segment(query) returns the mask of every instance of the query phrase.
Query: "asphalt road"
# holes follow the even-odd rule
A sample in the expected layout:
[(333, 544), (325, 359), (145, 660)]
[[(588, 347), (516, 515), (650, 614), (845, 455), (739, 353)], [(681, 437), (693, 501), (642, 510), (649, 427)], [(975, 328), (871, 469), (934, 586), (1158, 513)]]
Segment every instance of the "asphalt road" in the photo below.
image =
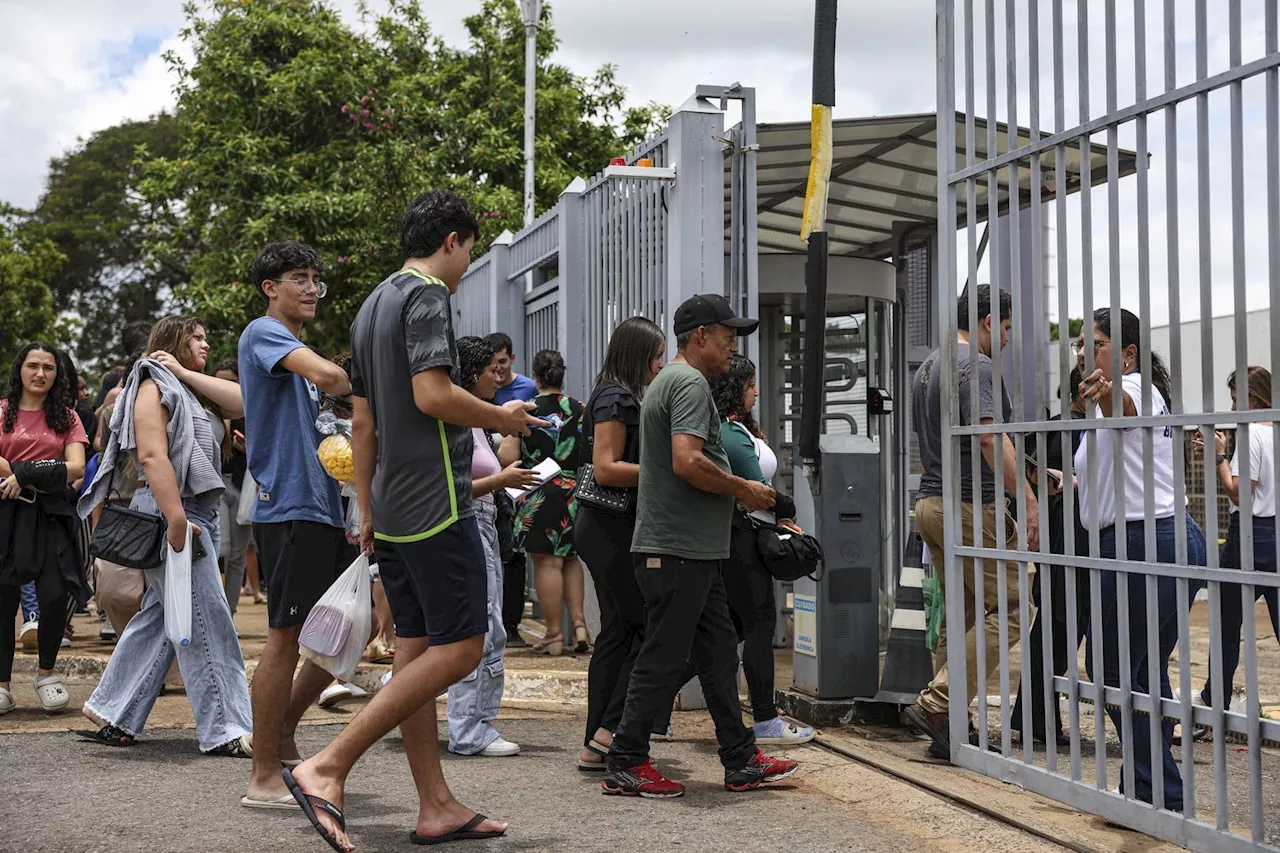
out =
[[(462, 848), (509, 851), (728, 850), (739, 853), (792, 851), (880, 851), (920, 849), (890, 829), (870, 831), (852, 807), (801, 781), (743, 795), (723, 791), (713, 742), (701, 739), (655, 745), (655, 753), (670, 774), (688, 784), (687, 796), (674, 802), (603, 797), (598, 775), (575, 772), (573, 743), (581, 736), (579, 719), (513, 719), (502, 723), (503, 734), (526, 745), (521, 757), (513, 759), (446, 758), (446, 774), (456, 795), (465, 803), (513, 824), (505, 840), (465, 843)], [(27, 853), (120, 853), (142, 851), (248, 853), (328, 850), (299, 812), (253, 812), (237, 804), (247, 777), (248, 761), (199, 756), (189, 729), (149, 730), (145, 742), (127, 750), (77, 742), (69, 733), (30, 733), (0, 736), (0, 850)], [(410, 850), (407, 835), (416, 817), (416, 802), (400, 739), (393, 734), (372, 750), (352, 774), (346, 803), (354, 841), (364, 851)], [(305, 726), (299, 733), (303, 751), (317, 750), (338, 730), (335, 726)], [(808, 747), (792, 751), (795, 757), (819, 759), (822, 753)]]

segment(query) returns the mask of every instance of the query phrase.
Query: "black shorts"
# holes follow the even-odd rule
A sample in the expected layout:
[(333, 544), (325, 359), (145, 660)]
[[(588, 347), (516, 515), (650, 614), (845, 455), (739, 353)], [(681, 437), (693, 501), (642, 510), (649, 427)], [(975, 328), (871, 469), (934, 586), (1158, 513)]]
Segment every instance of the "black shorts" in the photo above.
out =
[(276, 523), (253, 523), (253, 530), (258, 556), (267, 583), (269, 628), (283, 628), (301, 626), (314, 606), (354, 558), (342, 529), (313, 521), (296, 520)]
[(377, 542), (376, 557), (381, 578), (394, 620), (396, 636), (408, 638), (428, 637), (431, 645), (445, 645), (485, 634), (488, 627), (488, 597), (485, 556), (476, 520), (466, 517), (427, 539), (405, 543)]

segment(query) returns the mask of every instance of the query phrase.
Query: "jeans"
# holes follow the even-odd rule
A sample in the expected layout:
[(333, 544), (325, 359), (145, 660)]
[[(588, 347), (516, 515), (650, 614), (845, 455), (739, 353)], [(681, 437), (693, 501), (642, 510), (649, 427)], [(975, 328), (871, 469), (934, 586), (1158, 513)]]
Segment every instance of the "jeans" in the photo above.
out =
[(708, 708), (715, 725), (721, 763), (728, 771), (744, 767), (755, 754), (754, 734), (743, 725), (737, 690), (737, 638), (729, 613), (719, 561), (703, 561), (635, 553), (636, 581), (646, 603), (646, 635), (633, 669), (622, 718), (610, 749), (609, 768), (622, 771), (644, 763), (649, 757), (649, 737), (656, 720), (668, 712), (691, 654), (696, 665)]
[(588, 704), (584, 745), (588, 745), (599, 728), (615, 733), (621, 720), (633, 667), (644, 639), (645, 627), (645, 603), (636, 581), (635, 564), (630, 550), (635, 524), (635, 516), (618, 516), (580, 504), (575, 522), (575, 542), (580, 556), (591, 573), (600, 610), (600, 628), (588, 668)]
[[(1240, 657), (1244, 608), (1241, 585), (1223, 583), (1220, 588), (1219, 611), (1221, 619), (1223, 668), (1221, 675), (1224, 703), (1229, 704), (1235, 675)], [(1275, 516), (1253, 518), (1253, 567), (1255, 571), (1277, 573)], [(1222, 551), (1220, 563), (1221, 568), (1241, 568), (1239, 512), (1231, 513), (1226, 544)], [(1274, 635), (1280, 639), (1280, 596), (1276, 587), (1255, 587), (1255, 600), (1262, 596), (1267, 603)], [(1205, 684), (1202, 695), (1205, 700), (1211, 700), (1213, 675), (1210, 661), (1210, 674)], [(1256, 642), (1256, 638), (1248, 638), (1247, 642)]]
[(222, 497), (220, 512), (221, 541), (224, 570), (224, 590), (231, 614), (234, 614), (237, 610), (246, 570), (246, 553), (252, 528), (247, 525), (243, 526), (237, 523), (237, 515), (241, 492), (232, 485), (228, 477)]
[[(192, 562), (192, 635), (190, 644), (176, 650), (177, 660), (196, 724), (199, 749), (206, 752), (251, 732), (252, 716), (244, 663), (217, 568), (218, 523), (216, 506), (205, 509), (187, 506), (188, 518), (202, 528), (200, 539), (206, 557)], [(97, 718), (136, 737), (141, 734), (176, 652), (165, 631), (163, 607), (165, 568), (146, 570), (148, 585), (140, 611), (129, 622), (95, 691), (84, 706)], [(156, 514), (160, 512), (149, 489), (139, 489), (131, 505), (136, 510)]]
[(742, 663), (755, 722), (764, 722), (778, 717), (775, 695), (773, 636), (777, 619), (774, 580), (759, 560), (754, 531), (750, 527), (734, 528), (732, 539), (731, 560), (724, 565), (724, 582), (731, 613), (743, 647)]
[(29, 622), (38, 622), (40, 618), (40, 611), (35, 582), (33, 581), (22, 584), (20, 588), (20, 597), (24, 623)]
[(502, 618), (502, 569), (497, 538), (496, 511), (493, 504), (478, 499), (475, 503), (475, 517), (483, 547), (486, 567), (488, 628), (485, 634), (482, 658), (476, 669), (462, 680), (449, 687), (447, 713), (449, 728), (449, 751), (470, 756), (482, 751), (501, 737), (491, 722), (498, 716), (505, 680), (504, 660), (506, 636)]
[[(1148, 692), (1147, 607), (1146, 575), (1102, 571), (1101, 576), (1101, 618), (1103, 637), (1104, 685), (1119, 688), (1122, 665), (1127, 669), (1134, 692)], [(1177, 581), (1166, 576), (1157, 579), (1157, 599), (1150, 604), (1157, 610), (1160, 663), (1160, 696), (1173, 698), (1168, 672), (1169, 657), (1177, 643)], [(1146, 719), (1134, 719), (1132, 750), (1137, 800), (1153, 803), (1153, 745)], [(1179, 767), (1172, 754), (1173, 721), (1165, 718), (1162, 722), (1161, 758), (1163, 769), (1164, 809), (1181, 812), (1183, 806), (1183, 787)], [(1175, 518), (1169, 517), (1155, 520), (1157, 552), (1153, 562), (1172, 563), (1176, 560)], [(1203, 533), (1194, 520), (1187, 517), (1187, 561), (1189, 565), (1205, 565), (1206, 549)], [(1127, 559), (1146, 562), (1144, 522), (1138, 521), (1126, 524)], [(1112, 559), (1116, 556), (1116, 528), (1108, 527), (1100, 530), (1100, 557)], [(1129, 625), (1129, 653), (1127, 662), (1120, 659), (1118, 627), (1122, 619)], [(1121, 582), (1128, 583), (1128, 613), (1118, 612), (1117, 589)], [(1096, 640), (1090, 623), (1086, 660), (1089, 677), (1093, 680), (1093, 644)], [(1118, 733), (1122, 727), (1122, 711), (1108, 707), (1107, 712)]]

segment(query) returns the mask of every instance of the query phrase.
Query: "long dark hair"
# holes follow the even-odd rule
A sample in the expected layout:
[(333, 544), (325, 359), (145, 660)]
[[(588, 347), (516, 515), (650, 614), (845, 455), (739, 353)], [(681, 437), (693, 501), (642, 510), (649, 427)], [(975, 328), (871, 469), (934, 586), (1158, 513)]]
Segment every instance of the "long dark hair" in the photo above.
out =
[(756, 367), (750, 359), (740, 354), (734, 354), (728, 371), (711, 377), (710, 383), (715, 403), (722, 419), (736, 421), (745, 427), (754, 436), (763, 440), (764, 436), (751, 410), (745, 406), (745, 390), (756, 378)]
[(51, 345), (40, 342), (31, 342), (19, 352), (12, 365), (7, 389), (3, 429), (4, 433), (13, 433), (23, 392), (22, 377), (22, 367), (30, 353), (37, 351), (50, 353), (54, 358), (57, 369), (53, 384), (45, 396), (43, 406), (46, 425), (58, 435), (66, 434), (71, 428), (72, 393), (64, 367), (61, 353)]
[(481, 374), (492, 363), (495, 353), (495, 347), (485, 338), (474, 336), (466, 336), (456, 340), (456, 346), (458, 357), (458, 385), (469, 392), (474, 389)]
[(608, 384), (624, 387), (638, 400), (642, 395), (648, 378), (649, 366), (662, 350), (666, 339), (661, 329), (646, 317), (636, 316), (623, 321), (614, 331), (610, 338), (603, 366), (595, 382), (596, 387)]
[(566, 371), (565, 363), (561, 354), (557, 350), (546, 349), (538, 352), (533, 359), (532, 372), (537, 383), (543, 388), (562, 388)]
[[(1122, 349), (1132, 345), (1138, 352), (1138, 357), (1141, 358), (1141, 329), (1139, 317), (1126, 309), (1120, 309), (1121, 324), (1119, 345)], [(1171, 387), (1171, 378), (1168, 370), (1160, 356), (1152, 350), (1151, 354), (1152, 374), (1150, 378), (1153, 386), (1159, 391), (1168, 409), (1172, 410)], [(1112, 308), (1098, 308), (1094, 314), (1095, 327), (1115, 342), (1116, 338), (1112, 331)]]

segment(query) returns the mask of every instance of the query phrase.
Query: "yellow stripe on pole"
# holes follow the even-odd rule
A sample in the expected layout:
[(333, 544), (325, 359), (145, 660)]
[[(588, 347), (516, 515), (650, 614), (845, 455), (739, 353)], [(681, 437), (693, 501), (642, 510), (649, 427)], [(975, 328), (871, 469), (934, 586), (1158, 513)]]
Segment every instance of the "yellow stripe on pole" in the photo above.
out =
[(811, 158), (800, 237), (805, 243), (813, 231), (824, 229), (833, 155), (832, 148), (832, 107), (816, 104), (812, 106), (811, 129)]

